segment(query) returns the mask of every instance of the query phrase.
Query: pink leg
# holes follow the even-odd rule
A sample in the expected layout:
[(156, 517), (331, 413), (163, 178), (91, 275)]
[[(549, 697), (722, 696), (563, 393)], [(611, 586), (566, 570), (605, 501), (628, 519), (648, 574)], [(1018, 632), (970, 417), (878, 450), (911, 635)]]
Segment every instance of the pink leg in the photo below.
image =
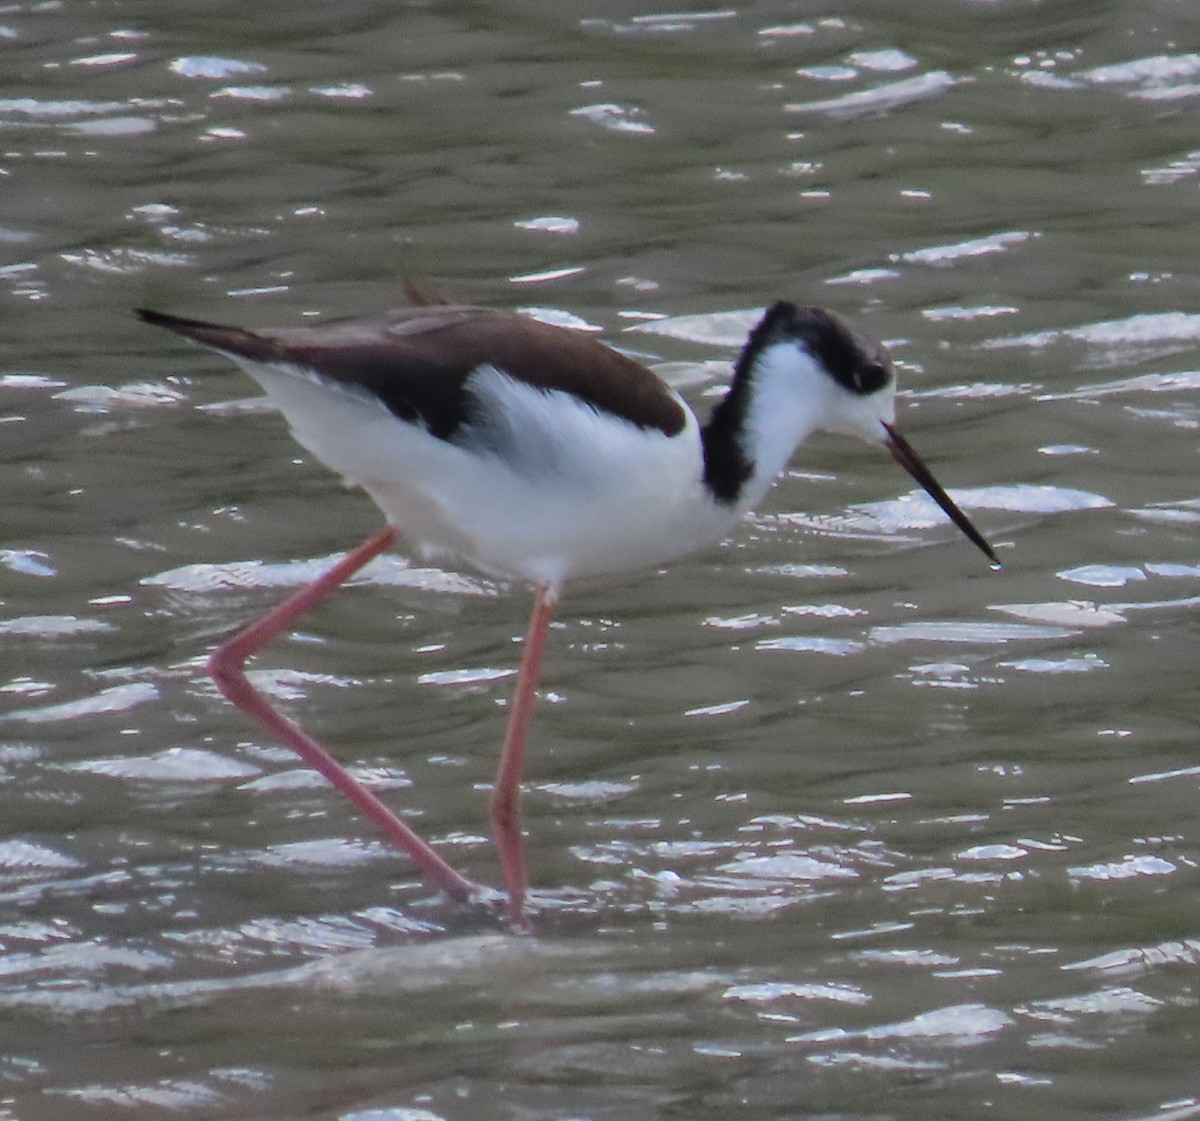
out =
[(396, 530), (389, 526), (373, 534), (339, 563), (268, 614), (216, 649), (209, 659), (209, 671), (224, 696), (292, 750), (344, 794), (410, 856), (424, 874), (454, 899), (464, 901), (482, 895), (481, 889), (457, 872), (403, 821), (341, 766), (328, 752), (294, 723), (282, 715), (251, 685), (244, 672), (244, 663), (306, 612), (333, 594), (343, 583), (396, 540)]
[(491, 809), (494, 833), (504, 881), (508, 891), (507, 915), (510, 926), (518, 930), (526, 929), (528, 925), (523, 913), (527, 884), (523, 837), (520, 824), (520, 785), (524, 768), (527, 735), (532, 716), (549, 628), (558, 599), (558, 589), (544, 584), (538, 587), (499, 766), (494, 785)]

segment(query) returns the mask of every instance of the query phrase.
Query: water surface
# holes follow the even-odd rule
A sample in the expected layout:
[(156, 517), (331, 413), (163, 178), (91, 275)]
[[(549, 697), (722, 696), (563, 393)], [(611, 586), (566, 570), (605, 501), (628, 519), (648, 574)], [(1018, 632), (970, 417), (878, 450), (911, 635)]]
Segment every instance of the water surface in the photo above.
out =
[[(0, 1116), (18, 1118), (652, 1119), (847, 1117), (1185, 1118), (1200, 1115), (1197, 1004), (1197, 522), (1196, 104), (1200, 64), (1185, 7), (1159, 4), (759, 4), (671, 13), (630, 4), (101, 3), (14, 4), (0, 14), (1, 480), (0, 617)], [(890, 345), (902, 371), (901, 425), (1005, 559), (998, 575), (877, 451), (815, 438), (761, 509), (727, 542), (669, 568), (571, 588), (554, 631), (526, 796), (538, 933), (517, 939), (431, 893), (347, 805), (222, 701), (203, 671), (211, 645), (315, 574), (379, 524), (372, 506), (302, 454), (241, 373), (132, 320), (135, 304), (264, 327), (384, 311), (413, 277), (463, 299), (555, 316), (643, 357), (706, 410), (758, 309), (780, 296), (833, 308)], [(468, 572), (427, 568), (401, 554), (383, 559), (256, 664), (256, 680), (476, 879), (497, 880), (485, 806), (529, 596)]]

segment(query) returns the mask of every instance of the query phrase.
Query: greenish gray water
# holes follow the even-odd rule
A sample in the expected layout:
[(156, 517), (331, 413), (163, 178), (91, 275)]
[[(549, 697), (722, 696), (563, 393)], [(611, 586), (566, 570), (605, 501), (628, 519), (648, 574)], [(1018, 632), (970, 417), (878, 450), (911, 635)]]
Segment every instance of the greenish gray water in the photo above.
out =
[[(336, 1118), (340, 1121), (794, 1118), (1187, 1118), (1200, 1115), (1196, 613), (1200, 598), (1196, 234), (1200, 60), (1188, 7), (1169, 3), (767, 3), (666, 15), (628, 3), (67, 3), (0, 11), (0, 480), (5, 501), (0, 557), (0, 1118)], [(265, 327), (385, 310), (413, 277), (467, 300), (572, 317), (659, 367), (704, 408), (756, 309), (780, 296), (834, 308), (891, 345), (903, 371), (902, 427), (1005, 559), (995, 575), (884, 456), (828, 437), (806, 445), (764, 509), (725, 544), (658, 571), (570, 589), (555, 629), (526, 797), (538, 934), (513, 939), (430, 893), (348, 807), (220, 699), (203, 671), (208, 649), (371, 531), (376, 511), (303, 455), (239, 373), (132, 320), (134, 304)], [(258, 681), (476, 878), (496, 881), (485, 804), (529, 597), (466, 573), (423, 568), (389, 557), (260, 660)]]

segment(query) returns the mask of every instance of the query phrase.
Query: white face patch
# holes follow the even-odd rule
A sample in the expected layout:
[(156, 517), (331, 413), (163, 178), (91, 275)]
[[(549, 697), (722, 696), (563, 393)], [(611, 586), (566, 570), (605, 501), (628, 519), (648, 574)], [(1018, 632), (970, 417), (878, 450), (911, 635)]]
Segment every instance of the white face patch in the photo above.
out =
[(760, 354), (753, 371), (753, 399), (747, 415), (747, 450), (753, 460), (761, 460), (765, 469), (781, 470), (792, 450), (811, 433), (819, 430), (854, 436), (877, 445), (886, 438), (882, 425), (895, 421), (895, 381), (890, 378), (879, 390), (869, 394), (858, 394), (839, 383), (807, 349), (793, 341), (775, 343)]

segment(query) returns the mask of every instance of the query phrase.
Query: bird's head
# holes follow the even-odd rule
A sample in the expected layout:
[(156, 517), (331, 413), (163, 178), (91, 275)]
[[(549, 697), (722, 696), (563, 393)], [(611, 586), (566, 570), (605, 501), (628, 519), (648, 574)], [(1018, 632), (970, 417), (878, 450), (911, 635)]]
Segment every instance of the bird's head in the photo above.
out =
[(963, 532), (999, 568), (999, 562), (989, 544), (943, 488), (921, 458), (895, 427), (896, 379), (894, 367), (884, 347), (859, 335), (837, 316), (826, 310), (780, 302), (769, 309), (749, 340), (738, 367), (752, 380), (771, 385), (761, 399), (763, 406), (802, 417), (807, 428), (854, 436), (885, 448)]

